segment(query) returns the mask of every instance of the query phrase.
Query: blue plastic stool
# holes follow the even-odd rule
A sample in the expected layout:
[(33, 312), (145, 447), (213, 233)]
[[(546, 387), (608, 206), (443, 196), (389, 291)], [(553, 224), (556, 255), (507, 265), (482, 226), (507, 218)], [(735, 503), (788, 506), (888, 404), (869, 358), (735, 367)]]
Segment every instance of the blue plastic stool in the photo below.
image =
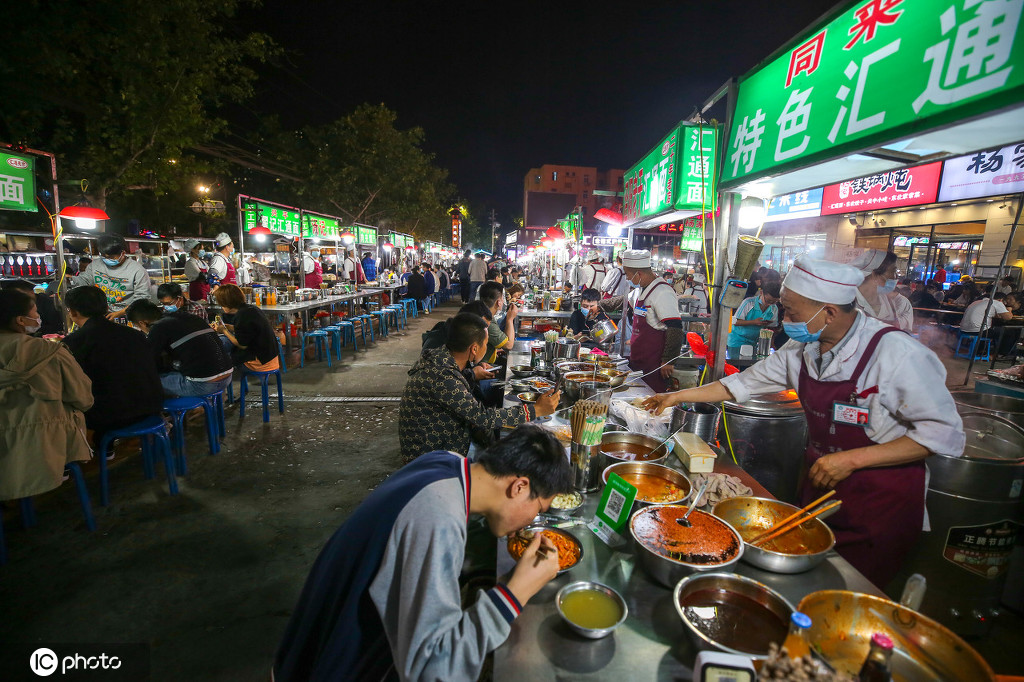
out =
[(416, 300), (412, 298), (402, 298), (402, 303), (405, 307), (407, 316), (411, 309), (412, 317), (415, 318), (418, 316), (418, 306)]
[(389, 335), (388, 322), (387, 318), (389, 312), (382, 310), (371, 311), (371, 316), (377, 319), (379, 324), (380, 333), (382, 337), (386, 337)]
[(402, 316), (404, 313), (404, 308), (398, 308), (390, 306), (383, 308), (387, 314), (389, 319), (393, 320), (393, 324), (396, 331), (402, 329)]
[(334, 324), (322, 328), (322, 331), (328, 334), (329, 340), (328, 348), (330, 349), (334, 348), (339, 362), (342, 361), (342, 348), (343, 342), (342, 327), (338, 324)]
[[(279, 353), (279, 360), (282, 373), (287, 371), (284, 346), (280, 343), (280, 339), (278, 337), (277, 341)], [(277, 336), (275, 332), (275, 337)]]
[(216, 417), (216, 409), (203, 397), (181, 397), (165, 399), (163, 409), (171, 415), (173, 421), (172, 440), (172, 449), (176, 452), (177, 462), (177, 473), (183, 476), (188, 474), (185, 448), (185, 439), (184, 418), (186, 413), (194, 409), (202, 408), (204, 410), (210, 455), (216, 455), (219, 451), (219, 427)]
[[(984, 337), (979, 334), (966, 333), (961, 331), (958, 335), (955, 351), (955, 357), (971, 358), (973, 356), (979, 360), (986, 361), (990, 360), (990, 351), (991, 341), (988, 337)], [(963, 340), (968, 342), (966, 352), (962, 351)], [(978, 355), (981, 349), (981, 344), (984, 344), (984, 355)]]
[(404, 305), (400, 304), (391, 304), (386, 308), (394, 312), (396, 323), (396, 328), (406, 328), (408, 324), (407, 321), (407, 313)]
[(362, 328), (363, 343), (366, 344), (365, 337), (367, 329), (369, 330), (371, 342), (375, 342), (373, 326), (373, 317), (367, 314), (352, 316), (353, 321), (358, 320), (360, 321)]
[[(82, 471), (78, 462), (71, 462), (66, 464), (65, 468), (75, 480), (75, 485), (88, 531), (96, 531), (96, 522), (91, 508), (91, 504)], [(21, 509), (23, 527), (28, 528), (36, 525), (35, 511), (30, 498), (21, 498), (19, 502)], [(2, 520), (2, 514), (0, 514), (0, 565), (7, 564), (8, 556), (4, 536)]]
[(177, 495), (178, 489), (171, 446), (162, 416), (152, 416), (129, 426), (109, 431), (104, 434), (97, 449), (97, 458), (99, 462), (101, 487), (101, 506), (109, 506), (109, 486), (107, 462), (106, 456), (110, 447), (117, 439), (140, 437), (142, 449), (144, 474), (148, 480), (154, 477), (152, 439), (158, 444), (163, 456), (170, 495)]
[(240, 405), (240, 417), (244, 418), (245, 414), (245, 398), (248, 391), (248, 386), (247, 377), (252, 376), (257, 377), (260, 381), (263, 412), (263, 422), (269, 422), (269, 396), (268, 381), (271, 375), (276, 375), (278, 390), (278, 397), (279, 411), (282, 415), (284, 411), (282, 378), (279, 370), (274, 370), (263, 372), (259, 372), (251, 370), (245, 370), (242, 376), (239, 401)]
[(331, 355), (328, 340), (328, 335), (325, 331), (319, 330), (308, 332), (303, 332), (300, 350), (300, 368), (304, 367), (306, 351), (306, 340), (310, 338), (314, 340), (317, 361), (320, 361), (325, 353), (326, 353), (328, 367), (331, 368)]
[[(210, 406), (214, 411), (215, 418), (218, 427), (219, 437), (222, 440), (226, 435), (226, 429), (224, 407), (224, 391), (201, 396)], [(227, 390), (229, 394), (232, 393), (232, 385), (228, 384)]]
[[(342, 321), (337, 324), (341, 328), (342, 340), (343, 343), (351, 340), (354, 350), (358, 353), (358, 345), (354, 328), (354, 323), (350, 321)], [(364, 337), (364, 349), (365, 347), (365, 335)]]

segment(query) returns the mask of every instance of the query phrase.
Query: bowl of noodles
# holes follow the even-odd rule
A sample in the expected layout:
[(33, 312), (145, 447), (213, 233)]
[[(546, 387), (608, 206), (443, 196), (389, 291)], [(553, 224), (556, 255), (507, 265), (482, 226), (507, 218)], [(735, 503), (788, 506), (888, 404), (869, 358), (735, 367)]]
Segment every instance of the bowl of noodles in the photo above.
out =
[(559, 569), (559, 575), (568, 571), (578, 565), (582, 558), (583, 552), (582, 544), (575, 536), (565, 530), (538, 525), (531, 525), (509, 535), (507, 541), (507, 549), (511, 557), (518, 561), (536, 533), (543, 533), (554, 545), (558, 551)]

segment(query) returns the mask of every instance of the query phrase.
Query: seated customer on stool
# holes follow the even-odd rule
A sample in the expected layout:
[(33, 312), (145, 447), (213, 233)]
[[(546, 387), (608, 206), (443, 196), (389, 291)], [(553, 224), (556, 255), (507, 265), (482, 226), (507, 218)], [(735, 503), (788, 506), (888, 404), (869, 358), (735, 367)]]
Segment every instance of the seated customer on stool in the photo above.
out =
[(218, 338), (216, 331), (198, 317), (182, 310), (176, 310), (165, 315), (163, 309), (148, 301), (136, 301), (128, 307), (126, 315), (131, 324), (147, 335), (147, 339), (155, 361), (161, 372), (160, 379), (165, 391), (174, 396), (205, 396), (225, 390), (231, 382), (233, 367), (231, 358)]
[(600, 308), (601, 294), (596, 288), (588, 288), (583, 290), (579, 309), (573, 312), (568, 321), (568, 326), (574, 335), (589, 334), (597, 322), (610, 319)]
[(218, 321), (214, 323), (214, 329), (223, 336), (222, 344), (231, 355), (235, 365), (244, 365), (246, 369), (263, 372), (279, 369), (278, 342), (276, 334), (262, 311), (257, 307), (246, 303), (244, 293), (236, 285), (223, 285), (213, 292), (224, 313), (234, 315), (234, 321), (231, 326)]
[(559, 562), (555, 548), (543, 534), (536, 533), (506, 582), (478, 592), (474, 604), (463, 610), (458, 577), (464, 562), (470, 514), (481, 514), (494, 536), (500, 537), (529, 525), (537, 514), (548, 509), (554, 496), (571, 490), (572, 474), (564, 450), (552, 433), (527, 424), (480, 453), (474, 463), (450, 451), (417, 452), (419, 456), (376, 488), (330, 538), (314, 564), (275, 657), (272, 673), (276, 682), (315, 680), (477, 680), (487, 655), (505, 641), (523, 605), (557, 575)]
[(95, 403), (85, 414), (87, 428), (94, 430), (94, 442), (98, 443), (107, 431), (126, 427), (152, 416), (161, 415), (163, 407), (163, 390), (153, 356), (143, 334), (127, 326), (108, 319), (108, 297), (99, 287), (89, 285), (76, 287), (66, 294), (65, 302), (71, 321), (79, 328), (62, 340), (91, 380)]

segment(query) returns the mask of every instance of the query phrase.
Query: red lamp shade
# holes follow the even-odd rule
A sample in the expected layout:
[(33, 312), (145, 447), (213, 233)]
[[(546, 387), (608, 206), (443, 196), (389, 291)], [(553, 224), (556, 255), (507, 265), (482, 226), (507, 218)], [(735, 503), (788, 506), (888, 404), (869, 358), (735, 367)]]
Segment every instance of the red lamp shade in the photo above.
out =
[(550, 248), (553, 245), (554, 241), (553, 239), (549, 237), (545, 237), (545, 238), (541, 240), (541, 244), (546, 248)]
[(565, 239), (566, 235), (562, 229), (556, 226), (555, 226), (548, 229), (544, 234), (554, 240), (561, 239)]
[(59, 214), (62, 217), (72, 219), (99, 220), (109, 220), (108, 214), (102, 210), (97, 208), (86, 206), (69, 206), (62, 209)]
[(266, 227), (261, 225), (257, 225), (257, 226), (248, 231), (250, 235), (263, 235), (265, 236), (273, 234), (270, 229)]
[(622, 214), (607, 208), (600, 208), (595, 213), (593, 218), (613, 225), (617, 225), (621, 226), (623, 222), (623, 218)]
[(355, 235), (349, 231), (345, 230), (347, 231), (340, 233), (340, 238), (342, 241), (349, 242), (354, 241)]

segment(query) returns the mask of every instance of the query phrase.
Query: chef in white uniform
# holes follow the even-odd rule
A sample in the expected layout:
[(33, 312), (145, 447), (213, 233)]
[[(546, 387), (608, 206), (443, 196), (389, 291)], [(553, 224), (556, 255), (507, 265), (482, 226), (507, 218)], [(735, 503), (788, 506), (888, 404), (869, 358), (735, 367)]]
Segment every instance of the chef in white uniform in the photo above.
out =
[(600, 252), (595, 249), (591, 249), (588, 254), (588, 262), (580, 268), (579, 273), (578, 286), (584, 290), (593, 288), (600, 290), (606, 276), (607, 270), (606, 266), (601, 262), (602, 258)]
[(864, 278), (858, 289), (856, 296), (856, 306), (866, 314), (897, 327), (908, 333), (913, 332), (913, 306), (909, 299), (895, 291), (897, 281), (895, 277), (897, 257), (895, 253), (877, 249), (868, 249), (850, 264), (862, 272)]
[(808, 420), (809, 442), (805, 455), (806, 476), (800, 493), (806, 505), (832, 487), (844, 505), (827, 521), (837, 537), (836, 550), (881, 589), (896, 573), (925, 523), (925, 458), (933, 453), (959, 457), (966, 443), (961, 420), (945, 383), (945, 368), (933, 352), (897, 328), (866, 315), (855, 306), (856, 290), (864, 276), (852, 266), (800, 257), (787, 276), (782, 288), (783, 324), (791, 340), (778, 351), (744, 371), (705, 386), (654, 396), (644, 404), (655, 412), (682, 402), (748, 401), (752, 396), (796, 389)]
[(602, 298), (625, 295), (628, 289), (628, 286), (622, 266), (622, 257), (620, 255), (616, 257), (614, 264), (609, 269), (599, 290), (602, 292)]

